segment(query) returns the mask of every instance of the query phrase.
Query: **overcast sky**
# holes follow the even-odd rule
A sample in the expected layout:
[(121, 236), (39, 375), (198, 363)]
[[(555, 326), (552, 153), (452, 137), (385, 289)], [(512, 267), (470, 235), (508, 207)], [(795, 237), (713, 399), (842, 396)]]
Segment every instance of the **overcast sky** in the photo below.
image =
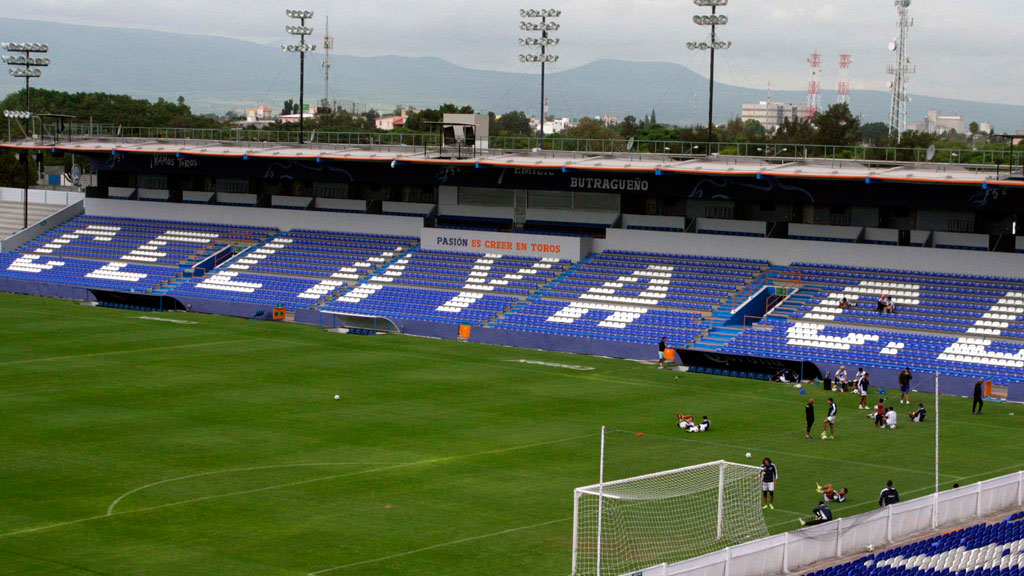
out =
[[(523, 7), (562, 9), (558, 70), (605, 58), (650, 61), (675, 61), (706, 74), (707, 58), (684, 49), (687, 40), (703, 40), (706, 32), (690, 21), (697, 10), (690, 0), (555, 0), (546, 5), (528, 6), (517, 0), (315, 0), (291, 2), (268, 0), (0, 0), (1, 11), (7, 17), (223, 36), (265, 43), (283, 42), (284, 8), (304, 8), (316, 11), (313, 24), (321, 34), (325, 14), (329, 15), (337, 52), (363, 56), (384, 55), (437, 56), (467, 67), (513, 71), (525, 68), (518, 61), (518, 9)], [(731, 18), (721, 37), (734, 43), (716, 69), (721, 82), (755, 88), (805, 89), (808, 81), (807, 57), (816, 49), (823, 55), (822, 88), (835, 89), (839, 54), (852, 54), (852, 89), (885, 89), (891, 54), (886, 47), (895, 34), (896, 11), (891, 0), (733, 0), (723, 12)], [(1012, 104), (1024, 104), (1024, 72), (1020, 52), (1024, 30), (1024, 0), (915, 0), (910, 10), (916, 22), (907, 46), (918, 71), (909, 84), (912, 93)]]

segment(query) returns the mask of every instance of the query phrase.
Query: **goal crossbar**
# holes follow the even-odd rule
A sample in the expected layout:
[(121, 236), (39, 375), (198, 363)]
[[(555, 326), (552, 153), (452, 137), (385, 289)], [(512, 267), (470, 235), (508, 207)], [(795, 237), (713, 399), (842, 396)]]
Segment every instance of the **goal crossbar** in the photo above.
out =
[(688, 471), (725, 465), (736, 467), (752, 469), (757, 470), (759, 467), (725, 461), (726, 460), (720, 460), (663, 471), (607, 482), (576, 488), (576, 492), (599, 496), (606, 498), (613, 499), (618, 497), (606, 493), (602, 494), (602, 490), (609, 487), (672, 475)]

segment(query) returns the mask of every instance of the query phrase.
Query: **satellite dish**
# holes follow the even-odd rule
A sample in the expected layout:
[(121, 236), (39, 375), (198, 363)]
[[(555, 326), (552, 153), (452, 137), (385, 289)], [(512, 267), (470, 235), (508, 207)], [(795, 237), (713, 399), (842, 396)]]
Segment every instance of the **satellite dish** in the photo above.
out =
[(630, 137), (628, 141), (626, 146), (627, 152), (631, 151), (634, 145), (634, 137)]
[(931, 161), (934, 159), (936, 152), (936, 148), (934, 145), (930, 145), (926, 152), (926, 161)]
[(890, 42), (888, 45), (888, 50), (891, 51), (895, 51), (897, 47), (896, 43), (894, 42)]

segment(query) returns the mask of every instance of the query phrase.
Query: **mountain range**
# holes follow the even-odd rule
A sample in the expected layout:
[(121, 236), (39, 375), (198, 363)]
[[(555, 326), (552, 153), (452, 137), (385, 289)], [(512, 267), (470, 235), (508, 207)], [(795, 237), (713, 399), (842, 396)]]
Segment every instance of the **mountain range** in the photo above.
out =
[[(221, 112), (264, 104), (279, 110), (284, 99), (298, 99), (298, 57), (272, 46), (226, 38), (0, 18), (0, 40), (48, 42), (53, 63), (32, 86), (76, 92), (108, 92), (155, 100), (161, 97), (172, 101), (181, 95), (196, 112)], [(330, 98), (358, 102), (386, 110), (398, 105), (433, 108), (446, 101), (498, 113), (519, 109), (535, 116), (540, 104), (539, 75), (465, 68), (439, 58), (394, 56), (360, 57), (338, 54), (332, 57)], [(703, 124), (707, 117), (707, 77), (672, 62), (600, 60), (579, 67), (549, 72), (546, 83), (550, 114), (560, 117), (600, 116), (604, 114), (644, 116), (655, 110), (660, 123)], [(1024, 106), (987, 103), (913, 94), (908, 113), (911, 123), (921, 120), (930, 108), (965, 116), (966, 121), (992, 122), (998, 132), (1024, 129)], [(766, 100), (767, 94), (762, 90), (715, 82), (715, 121), (721, 123), (737, 116), (743, 103)], [(891, 96), (884, 91), (854, 89), (850, 108), (866, 122), (887, 120)], [(321, 68), (322, 54), (314, 53), (306, 61), (306, 102), (323, 99), (325, 88)], [(775, 90), (771, 99), (777, 102), (804, 103), (806, 92)], [(8, 93), (23, 87), (18, 80), (5, 75), (0, 78), (0, 92)], [(822, 91), (822, 101), (826, 106), (836, 100), (835, 91)]]

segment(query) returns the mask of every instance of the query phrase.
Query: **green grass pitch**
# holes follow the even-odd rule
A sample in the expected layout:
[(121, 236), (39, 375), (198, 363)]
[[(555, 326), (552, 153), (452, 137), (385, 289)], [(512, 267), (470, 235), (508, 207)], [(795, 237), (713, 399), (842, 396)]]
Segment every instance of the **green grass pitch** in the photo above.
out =
[[(327, 334), (313, 327), (184, 314), (151, 314), (89, 307), (63, 301), (0, 294), (0, 575), (283, 575), (331, 574), (564, 575), (570, 571), (572, 488), (597, 482), (600, 426), (680, 439), (678, 465), (719, 458), (755, 463), (764, 455), (774, 457), (780, 473), (776, 510), (764, 514), (773, 533), (798, 527), (797, 519), (817, 504), (814, 482), (833, 482), (851, 487), (850, 501), (832, 508), (840, 515), (870, 511), (885, 480), (892, 478), (907, 498), (927, 493), (932, 482), (933, 427), (902, 421), (899, 430), (875, 430), (850, 395), (837, 395), (840, 411), (835, 441), (803, 438), (803, 397), (789, 385), (687, 375), (639, 363), (406, 337), (361, 337)], [(942, 398), (942, 487), (1018, 471), (1024, 461), (1024, 413), (1019, 406), (988, 404), (983, 416), (971, 416), (968, 399)], [(710, 416), (715, 425), (707, 435), (684, 434), (673, 425), (678, 411)], [(817, 399), (821, 421), (826, 392), (808, 390)], [(592, 367), (582, 371), (518, 360)], [(932, 396), (914, 395), (930, 406)]]

